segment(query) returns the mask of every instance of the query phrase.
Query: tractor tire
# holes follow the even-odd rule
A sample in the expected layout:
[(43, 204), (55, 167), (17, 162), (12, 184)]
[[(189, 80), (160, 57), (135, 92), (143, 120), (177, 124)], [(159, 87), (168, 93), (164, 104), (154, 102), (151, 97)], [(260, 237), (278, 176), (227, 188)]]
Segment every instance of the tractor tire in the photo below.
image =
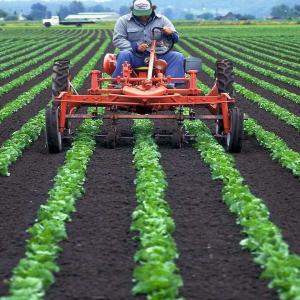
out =
[(234, 84), (233, 65), (232, 61), (228, 59), (221, 59), (216, 62), (216, 68), (215, 73), (216, 83), (218, 88), (218, 92), (221, 93), (227, 93), (232, 97), (234, 97), (235, 93), (233, 85)]
[(70, 64), (69, 60), (59, 60), (54, 62), (52, 73), (52, 96), (53, 98), (59, 96), (60, 93), (65, 91), (69, 91), (70, 87), (69, 79), (70, 79)]
[(59, 107), (48, 107), (46, 111), (46, 139), (48, 151), (52, 154), (59, 153), (63, 150), (62, 137), (61, 133), (59, 131)]
[(244, 132), (243, 125), (244, 120), (243, 117), (243, 113), (239, 110), (240, 109), (235, 107), (231, 109), (230, 110), (230, 131), (226, 136), (226, 141), (225, 148), (227, 152), (234, 153), (240, 153), (242, 148), (243, 130)]

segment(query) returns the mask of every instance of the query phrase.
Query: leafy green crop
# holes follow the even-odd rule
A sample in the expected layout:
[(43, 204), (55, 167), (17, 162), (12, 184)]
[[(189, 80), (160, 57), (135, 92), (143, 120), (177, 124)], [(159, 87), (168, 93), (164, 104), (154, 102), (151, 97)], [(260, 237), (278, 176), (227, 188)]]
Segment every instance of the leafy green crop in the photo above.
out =
[(71, 213), (75, 211), (75, 201), (80, 197), (84, 190), (83, 185), (85, 181), (85, 175), (88, 164), (95, 147), (95, 136), (99, 132), (101, 124), (101, 120), (85, 120), (76, 133), (72, 148), (67, 152), (65, 164), (59, 169), (58, 173), (54, 179), (54, 186), (49, 192), (49, 197), (47, 203), (41, 206), (38, 213), (38, 218), (36, 222), (28, 231), (30, 238), (27, 242), (25, 256), (13, 271), (13, 276), (10, 282), (10, 292), (11, 296), (0, 298), (1, 300), (43, 299), (47, 288), (54, 283), (54, 278), (53, 273), (60, 271), (55, 262), (61, 250), (58, 243), (67, 237), (65, 223), (70, 220)]
[(136, 187), (136, 194), (138, 205), (132, 216), (133, 222), (130, 230), (139, 231), (139, 246), (134, 258), (140, 264), (135, 268), (134, 275), (134, 279), (135, 285), (133, 289), (133, 294), (146, 294), (148, 300), (172, 300), (177, 299), (178, 291), (183, 284), (181, 277), (177, 274), (178, 270), (176, 266), (175, 261), (178, 257), (176, 246), (172, 236), (175, 229), (175, 224), (171, 216), (171, 210), (164, 198), (167, 184), (163, 170), (159, 163), (160, 154), (152, 137), (153, 127), (153, 123), (148, 120), (135, 120), (133, 128), (136, 141), (133, 152), (134, 156), (134, 164), (137, 171), (137, 176), (135, 181)]
[(269, 280), (269, 287), (276, 289), (279, 295), (281, 300), (290, 300), (300, 299), (300, 257), (289, 253), (288, 245), (283, 240), (279, 229), (269, 220), (269, 211), (261, 199), (255, 197), (250, 191), (239, 172), (235, 167), (233, 157), (225, 152), (222, 146), (217, 143), (204, 123), (200, 121), (186, 121), (185, 126), (189, 133), (195, 135), (196, 139), (195, 147), (200, 153), (202, 158), (210, 167), (213, 179), (222, 181), (224, 185), (223, 190), (223, 200), (229, 208), (231, 212), (237, 214), (237, 223), (242, 227), (242, 231), (247, 237), (240, 242), (241, 246), (251, 251), (255, 261), (263, 269), (262, 278)]
[[(10, 175), (8, 170), (10, 165), (16, 161), (22, 154), (22, 152), (32, 144), (38, 138), (42, 131), (45, 125), (45, 111), (43, 108), (36, 116), (32, 118), (26, 123), (22, 126), (20, 130), (14, 132), (10, 139), (4, 142), (4, 143), (0, 148), (0, 175), (8, 176)], [(82, 69), (72, 82), (75, 88), (78, 89), (83, 83), (89, 74), (89, 73), (96, 64), (100, 57), (102, 56), (110, 41), (109, 39), (106, 39), (96, 53)], [(4, 107), (0, 112), (1, 117), (1, 111), (4, 115), (8, 112), (16, 110), (23, 106), (27, 102), (23, 103), (24, 98), (20, 95), (13, 104), (9, 106), (9, 110)], [(90, 51), (90, 47), (88, 47), (76, 57), (75, 56), (73, 63), (77, 63), (79, 61)], [(27, 101), (31, 101), (30, 97)], [(45, 85), (38, 87), (41, 88)]]
[[(300, 118), (286, 109), (269, 100), (258, 94), (238, 84), (235, 84), (235, 90), (240, 94), (250, 101), (255, 103), (261, 108), (271, 113), (279, 119), (284, 121), (295, 128), (300, 132)], [(214, 58), (187, 41), (182, 42), (189, 47), (194, 51), (202, 55), (211, 61), (215, 61)], [(214, 70), (203, 63), (202, 68), (204, 72), (208, 74), (210, 77), (214, 78)], [(177, 49), (182, 49), (182, 47), (176, 45)]]
[[(36, 68), (27, 73), (24, 74), (15, 79), (0, 87), (0, 96), (1, 96), (16, 88), (20, 86), (26, 82), (36, 77), (41, 74), (48, 69), (53, 65), (53, 61), (49, 60)], [(66, 57), (74, 52), (79, 49), (82, 45), (81, 43), (78, 43), (64, 53), (63, 56)], [(92, 35), (88, 40), (83, 41), (83, 43), (87, 43), (91, 40), (93, 39)]]
[[(279, 162), (282, 166), (292, 171), (295, 176), (300, 176), (300, 153), (296, 152), (289, 148), (287, 144), (274, 133), (266, 130), (258, 124), (256, 120), (250, 118), (244, 122), (244, 129), (247, 134), (255, 137), (261, 146), (262, 146), (271, 153), (271, 158)], [(208, 86), (199, 81), (197, 82), (198, 86), (204, 93), (208, 93), (210, 89)], [(203, 69), (213, 77), (213, 69), (207, 68), (204, 64)], [(188, 56), (188, 52), (183, 49), (179, 49), (187, 56)]]
[(259, 125), (257, 123), (254, 119), (250, 118), (247, 120), (245, 120), (244, 124), (246, 133), (249, 135), (255, 136), (259, 143), (261, 145), (269, 151), (271, 152), (272, 159), (277, 161), (284, 167), (292, 171), (295, 176), (300, 177), (300, 154), (297, 152), (290, 149), (286, 143), (275, 134), (271, 132), (265, 130)]
[[(102, 121), (98, 120), (85, 120), (76, 132), (74, 141), (71, 149), (67, 152), (65, 163), (59, 170), (54, 180), (54, 186), (49, 192), (49, 197), (47, 203), (41, 206), (38, 213), (38, 220), (28, 231), (31, 237), (27, 242), (25, 256), (16, 267), (13, 272), (13, 276), (10, 282), (10, 296), (0, 298), (3, 300), (44, 299), (45, 291), (54, 281), (54, 277), (53, 273), (58, 271), (59, 269), (55, 262), (61, 249), (58, 245), (59, 242), (66, 238), (65, 222), (69, 221), (71, 213), (75, 211), (75, 201), (80, 197), (84, 190), (83, 187), (87, 166), (95, 147), (95, 136), (100, 130)], [(97, 63), (111, 41), (107, 38), (96, 53), (82, 69), (73, 81), (75, 88), (79, 88), (84, 82), (90, 71)], [(44, 114), (42, 109), (37, 117), (43, 118), (37, 126), (40, 132), (44, 123)]]

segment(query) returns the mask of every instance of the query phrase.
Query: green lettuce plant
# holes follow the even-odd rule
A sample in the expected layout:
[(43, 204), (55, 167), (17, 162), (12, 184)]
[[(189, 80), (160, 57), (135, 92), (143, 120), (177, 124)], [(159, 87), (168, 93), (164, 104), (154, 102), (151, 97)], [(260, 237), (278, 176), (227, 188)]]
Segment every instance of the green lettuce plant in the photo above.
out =
[(139, 294), (146, 294), (148, 300), (168, 300), (177, 299), (179, 289), (183, 284), (181, 277), (178, 274), (178, 270), (175, 261), (178, 257), (175, 241), (172, 237), (175, 227), (175, 223), (171, 216), (171, 210), (164, 198), (167, 184), (164, 172), (159, 162), (160, 156), (156, 145), (152, 137), (153, 129), (153, 123), (148, 120), (135, 120), (133, 128), (135, 139), (135, 144), (133, 152), (134, 156), (133, 162), (137, 172), (135, 183), (136, 185), (136, 196), (138, 205), (133, 213), (131, 230), (139, 232), (137, 238), (139, 242), (139, 246), (134, 258), (138, 264), (133, 273), (135, 285), (132, 291), (134, 295)]

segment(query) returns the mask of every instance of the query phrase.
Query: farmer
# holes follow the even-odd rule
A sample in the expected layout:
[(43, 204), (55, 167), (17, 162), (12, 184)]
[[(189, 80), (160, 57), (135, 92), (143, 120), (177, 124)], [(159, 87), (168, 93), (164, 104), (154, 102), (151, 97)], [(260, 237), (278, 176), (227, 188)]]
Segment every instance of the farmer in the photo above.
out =
[[(156, 6), (151, 4), (151, 0), (134, 0), (130, 13), (119, 18), (115, 26), (113, 37), (113, 45), (121, 50), (117, 57), (117, 63), (116, 68), (112, 76), (114, 78), (122, 75), (122, 65), (126, 60), (133, 68), (145, 66), (145, 58), (150, 55), (146, 50), (151, 42), (152, 29), (155, 27), (159, 27), (163, 28), (162, 32), (166, 39), (172, 39), (174, 43), (178, 42), (179, 36), (170, 20), (164, 16), (155, 12)], [(165, 75), (177, 78), (184, 78), (184, 57), (180, 52), (171, 51), (165, 54), (158, 55), (158, 58), (164, 59), (168, 64)]]

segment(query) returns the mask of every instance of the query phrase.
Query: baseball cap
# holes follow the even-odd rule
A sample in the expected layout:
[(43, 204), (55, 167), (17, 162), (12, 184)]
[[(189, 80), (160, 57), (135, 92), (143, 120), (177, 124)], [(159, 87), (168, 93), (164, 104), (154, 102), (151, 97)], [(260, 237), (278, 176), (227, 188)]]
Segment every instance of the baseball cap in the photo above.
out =
[(132, 11), (135, 16), (148, 16), (152, 14), (152, 5), (151, 1), (147, 0), (135, 0), (133, 3), (133, 11)]

